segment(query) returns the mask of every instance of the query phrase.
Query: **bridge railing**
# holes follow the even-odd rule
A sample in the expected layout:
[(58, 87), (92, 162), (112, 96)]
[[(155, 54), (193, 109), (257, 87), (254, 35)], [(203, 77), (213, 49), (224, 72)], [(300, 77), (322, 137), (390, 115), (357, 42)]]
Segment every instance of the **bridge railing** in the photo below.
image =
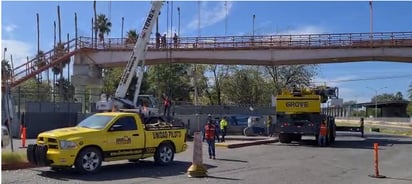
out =
[[(378, 32), (373, 34), (367, 33), (349, 33), (327, 34), (313, 34), (291, 35), (267, 35), (245, 36), (225, 36), (203, 37), (182, 37), (178, 38), (176, 43), (172, 38), (167, 38), (167, 44), (156, 44), (156, 39), (152, 38), (151, 39), (148, 45), (149, 49), (162, 49), (166, 48), (187, 49), (217, 49), (226, 48), (230, 49), (259, 48), (276, 48), (280, 49), (285, 48), (331, 48), (354, 47), (389, 47), (412, 46), (412, 32)], [(106, 38), (105, 42), (97, 42), (97, 44), (91, 44), (96, 40), (86, 37), (80, 37), (79, 44), (80, 42), (79, 48), (113, 49), (130, 49), (134, 47), (134, 42), (128, 42), (127, 38)]]
[(29, 78), (30, 78), (60, 63), (64, 64), (70, 61), (70, 56), (72, 56), (74, 51), (76, 51), (76, 45), (77, 39), (73, 39), (65, 43), (62, 43), (62, 48), (58, 49), (53, 49), (46, 52), (40, 55), (38, 55), (31, 59), (27, 58), (27, 62), (13, 68), (12, 70), (11, 77), (6, 81), (1, 82), (7, 82), (11, 84), (11, 88), (15, 86)]

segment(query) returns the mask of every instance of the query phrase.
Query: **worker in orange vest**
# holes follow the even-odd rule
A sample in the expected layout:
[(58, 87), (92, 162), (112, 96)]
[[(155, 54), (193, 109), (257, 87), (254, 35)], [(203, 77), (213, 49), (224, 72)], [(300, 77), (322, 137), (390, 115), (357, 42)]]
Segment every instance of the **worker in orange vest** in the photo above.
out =
[(210, 159), (216, 159), (215, 148), (215, 135), (217, 135), (217, 130), (214, 121), (210, 119), (207, 123), (204, 128), (203, 135), (203, 142), (206, 140), (208, 144), (208, 148), (209, 156)]
[(320, 126), (319, 136), (318, 141), (318, 145), (320, 146), (324, 146), (326, 145), (327, 129), (326, 123), (325, 120), (323, 120)]

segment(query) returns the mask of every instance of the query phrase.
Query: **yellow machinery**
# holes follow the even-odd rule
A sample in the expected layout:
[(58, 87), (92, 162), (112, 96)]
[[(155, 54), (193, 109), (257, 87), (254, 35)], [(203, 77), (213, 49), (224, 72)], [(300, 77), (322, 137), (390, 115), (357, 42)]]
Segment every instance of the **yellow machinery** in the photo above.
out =
[(336, 127), (334, 117), (321, 114), (321, 104), (327, 102), (328, 99), (338, 98), (338, 88), (334, 87), (320, 86), (319, 87), (307, 88), (295, 88), (291, 90), (283, 90), (276, 98), (276, 110), (277, 118), (275, 128), (276, 133), (279, 135), (279, 142), (284, 143), (289, 143), (292, 141), (300, 141), (303, 135), (308, 135), (315, 136), (316, 140), (318, 139), (320, 125), (322, 121), (327, 121), (328, 131), (327, 143), (333, 143), (336, 135)]

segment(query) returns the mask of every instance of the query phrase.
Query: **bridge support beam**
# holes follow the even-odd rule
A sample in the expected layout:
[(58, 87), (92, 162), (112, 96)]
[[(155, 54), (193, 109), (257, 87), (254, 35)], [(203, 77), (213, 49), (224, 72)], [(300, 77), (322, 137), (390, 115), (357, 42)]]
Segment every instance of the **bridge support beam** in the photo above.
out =
[[(76, 99), (80, 100), (84, 103), (88, 99), (89, 104), (93, 104), (99, 100), (101, 92), (103, 87), (102, 68), (98, 67), (94, 62), (94, 61), (87, 57), (87, 53), (81, 53), (83, 54), (78, 54), (74, 56), (73, 73), (71, 80), (76, 92)], [(81, 108), (89, 112), (95, 108), (90, 105), (86, 107), (85, 105)]]

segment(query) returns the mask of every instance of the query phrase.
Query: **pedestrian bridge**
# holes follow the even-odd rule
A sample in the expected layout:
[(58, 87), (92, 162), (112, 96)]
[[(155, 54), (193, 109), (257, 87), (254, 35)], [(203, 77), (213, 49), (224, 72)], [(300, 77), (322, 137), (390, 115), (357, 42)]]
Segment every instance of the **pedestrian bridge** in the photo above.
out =
[[(145, 63), (151, 65), (165, 63), (217, 64), (236, 65), (283, 65), (333, 63), (365, 61), (388, 61), (412, 63), (412, 32), (382, 32), (376, 33), (306, 34), (302, 35), (267, 35), (245, 36), (197, 37), (180, 37), (176, 43), (170, 38), (168, 43), (164, 45), (156, 45), (154, 38), (150, 41)], [(104, 43), (91, 38), (79, 37), (65, 43), (65, 48), (58, 52), (53, 49), (36, 58), (31, 59), (26, 63), (13, 69), (10, 79), (12, 87), (54, 66), (70, 62), (70, 58), (74, 56), (73, 75), (72, 80), (75, 86), (101, 83), (101, 69), (106, 67), (125, 66), (130, 57), (134, 43), (125, 38), (106, 38)]]

